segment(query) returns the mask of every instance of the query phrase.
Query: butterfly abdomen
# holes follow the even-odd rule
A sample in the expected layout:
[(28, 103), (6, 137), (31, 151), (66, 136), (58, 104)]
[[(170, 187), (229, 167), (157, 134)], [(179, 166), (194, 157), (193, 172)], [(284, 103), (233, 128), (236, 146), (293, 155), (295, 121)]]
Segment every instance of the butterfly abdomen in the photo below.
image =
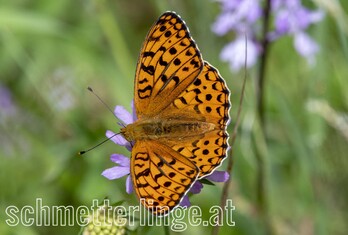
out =
[(153, 120), (139, 121), (128, 125), (120, 130), (122, 134), (128, 141), (145, 140), (151, 140), (164, 138), (167, 139), (178, 139), (178, 140), (201, 135), (215, 129), (215, 124), (210, 123), (201, 121), (189, 120), (172, 119), (166, 120), (161, 120), (151, 119)]

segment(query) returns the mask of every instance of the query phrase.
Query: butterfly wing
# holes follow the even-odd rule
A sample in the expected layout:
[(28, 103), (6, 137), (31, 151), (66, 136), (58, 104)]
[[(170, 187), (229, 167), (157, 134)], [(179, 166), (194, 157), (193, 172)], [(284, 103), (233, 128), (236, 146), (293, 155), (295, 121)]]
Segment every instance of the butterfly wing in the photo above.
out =
[(229, 120), (229, 90), (216, 69), (202, 60), (200, 53), (187, 28), (179, 16), (171, 12), (165, 12), (151, 28), (143, 45), (138, 61), (136, 73), (134, 102), (138, 119), (151, 120), (154, 116), (159, 120), (180, 119), (194, 121), (204, 121), (215, 125), (214, 129), (203, 134), (178, 139), (162, 138), (157, 140), (143, 139), (137, 139), (132, 149), (131, 168), (131, 175), (135, 191), (144, 206), (154, 214), (161, 215), (166, 214), (179, 204), (181, 200), (195, 181), (213, 172), (226, 156), (228, 147), (226, 127)]
[(165, 109), (163, 115), (168, 115), (165, 113), (172, 113), (195, 117), (199, 120), (215, 124), (215, 129), (204, 134), (204, 136), (200, 135), (195, 138), (191, 138), (186, 141), (174, 141), (168, 140), (166, 144), (178, 152), (192, 161), (200, 169), (199, 178), (209, 175), (220, 165), (223, 159), (227, 156), (228, 144), (228, 138), (227, 127), (229, 120), (229, 109), (231, 105), (229, 99), (229, 91), (225, 82), (216, 69), (205, 61), (203, 71), (193, 83), (175, 99), (169, 107)]
[(197, 167), (189, 160), (171, 148), (156, 141), (150, 140), (146, 140), (142, 141), (137, 141), (133, 147), (132, 151), (131, 166), (131, 176), (135, 191), (142, 204), (154, 214), (161, 215), (165, 215), (180, 203), (181, 200), (196, 179), (199, 171)]
[(152, 117), (158, 114), (166, 107), (196, 79), (203, 67), (203, 63), (201, 55), (184, 22), (179, 16), (172, 12), (165, 12), (151, 28), (142, 47), (137, 66), (135, 80), (135, 92), (134, 97), (136, 112), (139, 119), (143, 117)]

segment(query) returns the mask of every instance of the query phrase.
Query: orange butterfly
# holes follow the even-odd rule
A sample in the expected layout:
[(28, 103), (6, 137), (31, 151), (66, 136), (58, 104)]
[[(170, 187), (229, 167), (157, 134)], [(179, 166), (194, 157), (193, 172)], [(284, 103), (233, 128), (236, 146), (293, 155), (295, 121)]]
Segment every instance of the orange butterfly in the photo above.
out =
[(203, 60), (196, 44), (192, 38), (184, 21), (175, 12), (165, 12), (151, 28), (142, 47), (137, 65), (135, 80), (134, 102), (138, 120), (121, 129), (121, 134), (129, 141), (134, 141), (131, 157), (131, 177), (135, 191), (145, 207), (155, 214), (164, 215), (170, 212), (178, 205), (195, 181), (211, 174), (221, 163), (227, 154), (228, 144), (228, 134), (226, 129), (229, 121), (229, 91), (223, 79), (215, 68)]

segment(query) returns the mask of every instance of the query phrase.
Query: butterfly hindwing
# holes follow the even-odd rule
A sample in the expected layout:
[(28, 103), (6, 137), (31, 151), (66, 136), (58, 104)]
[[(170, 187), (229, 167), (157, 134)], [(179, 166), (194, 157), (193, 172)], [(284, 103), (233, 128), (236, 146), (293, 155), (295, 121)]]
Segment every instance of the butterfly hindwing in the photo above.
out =
[(220, 130), (215, 130), (205, 134), (205, 135), (201, 137), (197, 137), (195, 140), (185, 141), (173, 143), (170, 145), (173, 149), (179, 153), (184, 156), (197, 166), (199, 170), (199, 174), (198, 179), (200, 179), (211, 174), (217, 167), (221, 165), (222, 161), (227, 157), (228, 145), (228, 135), (226, 131)]
[(171, 148), (156, 141), (150, 140), (144, 141), (137, 141), (132, 149), (131, 168), (131, 176), (136, 194), (141, 199), (144, 206), (155, 214), (160, 215), (166, 214), (179, 204), (181, 200), (198, 176), (199, 170), (192, 162)]
[(186, 90), (182, 92), (164, 112), (180, 114), (181, 113), (195, 117), (200, 118), (200, 120), (215, 124), (214, 130), (204, 134), (203, 136), (198, 136), (187, 141), (169, 141), (167, 144), (184, 156), (191, 160), (200, 170), (199, 179), (212, 173), (214, 169), (220, 165), (223, 159), (227, 156), (228, 144), (228, 138), (227, 127), (229, 120), (229, 110), (230, 106), (229, 95), (230, 93), (223, 79), (215, 68), (206, 62), (205, 63), (203, 70), (194, 83), (189, 86)]

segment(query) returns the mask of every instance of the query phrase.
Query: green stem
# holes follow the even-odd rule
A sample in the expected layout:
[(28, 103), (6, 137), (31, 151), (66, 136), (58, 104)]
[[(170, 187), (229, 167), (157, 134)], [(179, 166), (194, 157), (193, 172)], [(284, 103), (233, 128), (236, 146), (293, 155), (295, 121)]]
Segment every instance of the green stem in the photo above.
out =
[[(242, 86), (240, 98), (239, 105), (237, 113), (236, 121), (229, 143), (231, 147), (230, 156), (228, 157), (227, 170), (228, 173), (231, 174), (233, 167), (234, 162), (233, 155), (233, 146), (235, 142), (237, 136), (238, 128), (240, 124), (240, 121), (242, 108), (244, 97), (246, 82), (247, 74), (246, 70), (247, 58), (247, 39), (246, 37), (245, 44), (245, 63), (244, 68), (245, 66), (245, 72)], [(231, 177), (229, 177), (229, 178), (225, 183), (223, 187), (220, 203), (220, 208), (225, 208), (229, 190), (231, 182)], [(212, 235), (217, 235), (219, 231), (220, 226), (214, 226), (212, 231)], [(222, 224), (222, 220), (223, 214), (219, 213), (219, 224)]]
[(162, 226), (164, 227), (164, 234), (166, 235), (170, 235), (170, 227), (166, 225)]
[(115, 63), (118, 73), (115, 77), (118, 79), (123, 79), (122, 81), (120, 80), (116, 83), (123, 85), (123, 89), (118, 89), (115, 95), (118, 100), (122, 100), (128, 96), (130, 90), (132, 90), (133, 83), (131, 82), (131, 78), (133, 78), (135, 69), (131, 67), (129, 62), (134, 60), (132, 56), (129, 49), (129, 43), (126, 39), (112, 10), (113, 9), (107, 6), (107, 1), (103, 0), (94, 0), (97, 9), (98, 17), (101, 28), (110, 47)]
[[(260, 126), (262, 138), (266, 138), (265, 127), (265, 107), (264, 103), (265, 97), (265, 80), (266, 68), (269, 50), (269, 41), (267, 33), (269, 32), (269, 26), (271, 6), (271, 0), (266, 0), (263, 11), (263, 20), (261, 40), (262, 52), (260, 58), (260, 64), (258, 76), (256, 82), (256, 93), (257, 105), (256, 110)], [(270, 220), (268, 212), (267, 197), (266, 176), (265, 153), (259, 149), (257, 145), (258, 140), (255, 139), (256, 150), (257, 172), (256, 192), (257, 200), (257, 204), (259, 208), (260, 215), (265, 225), (266, 230), (268, 234), (274, 234)]]
[(263, 14), (264, 18), (262, 28), (261, 44), (262, 50), (260, 58), (260, 65), (259, 70), (256, 87), (257, 108), (257, 112), (259, 116), (262, 129), (263, 133), (264, 131), (265, 118), (264, 115), (264, 104), (265, 92), (264, 88), (265, 80), (265, 72), (269, 49), (269, 41), (267, 35), (269, 31), (270, 9), (271, 11), (271, 0), (266, 0), (266, 3), (263, 10), (264, 12)]

